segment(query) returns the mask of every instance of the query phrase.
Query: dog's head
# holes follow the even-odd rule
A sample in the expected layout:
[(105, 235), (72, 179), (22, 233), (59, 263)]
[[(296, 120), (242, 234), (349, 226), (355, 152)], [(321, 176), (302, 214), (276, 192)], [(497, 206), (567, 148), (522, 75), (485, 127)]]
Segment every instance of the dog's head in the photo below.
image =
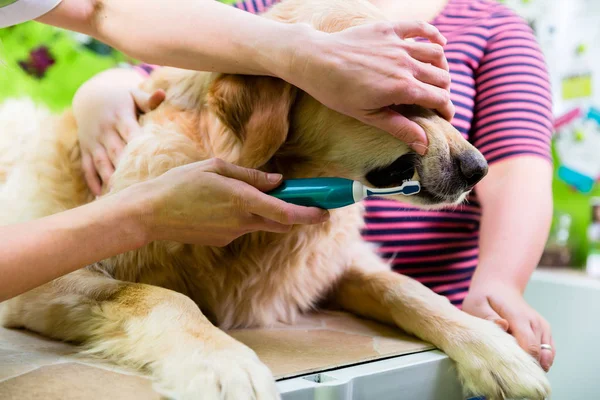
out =
[[(245, 77), (221, 75), (211, 84), (207, 102), (225, 125), (238, 134), (241, 143), (238, 162), (245, 166), (275, 170), (283, 173), (286, 178), (334, 176), (358, 180), (369, 186), (377, 188), (399, 186), (404, 180), (413, 179), (421, 182), (421, 193), (407, 197), (399, 196), (400, 200), (427, 207), (460, 203), (465, 196), (487, 173), (487, 164), (483, 156), (448, 122), (433, 112), (416, 106), (396, 107), (396, 110), (421, 126), (428, 136), (429, 146), (426, 156), (419, 156), (404, 143), (385, 132), (328, 109), (306, 94), (277, 79), (265, 77)], [(288, 23), (300, 22), (309, 24), (321, 31), (334, 32), (365, 23), (386, 19), (378, 10), (365, 0), (287, 0), (272, 8), (265, 17)]]
[(421, 206), (433, 206), (461, 203), (465, 196), (487, 173), (487, 163), (481, 154), (448, 122), (433, 112), (416, 106), (397, 107), (396, 110), (421, 126), (427, 134), (430, 143), (426, 155), (421, 156), (411, 150), (407, 144), (387, 133), (327, 108), (308, 95), (277, 79), (264, 77), (245, 77), (222, 75), (211, 86), (208, 101), (209, 106), (226, 128), (220, 136), (234, 135), (238, 143), (237, 158), (230, 160), (247, 167), (262, 168), (283, 173), (285, 178), (336, 176), (360, 181), (368, 186), (380, 188), (397, 186), (410, 179), (421, 181), (421, 192), (417, 195), (397, 198)]
[[(277, 78), (218, 74), (208, 78), (188, 77), (187, 83), (177, 83), (180, 98), (185, 98), (184, 92), (203, 93), (196, 102), (205, 115), (202, 119), (209, 123), (211, 154), (246, 167), (259, 168), (283, 173), (285, 178), (336, 176), (360, 181), (368, 186), (380, 188), (398, 186), (405, 180), (413, 179), (421, 182), (421, 191), (418, 195), (396, 198), (422, 207), (432, 207), (460, 203), (465, 196), (487, 173), (487, 164), (483, 156), (448, 122), (433, 112), (416, 106), (396, 107), (396, 110), (421, 126), (428, 136), (429, 146), (426, 156), (418, 156), (407, 144), (387, 133), (329, 109), (307, 94)], [(350, 8), (347, 1), (288, 0), (272, 10), (269, 17), (286, 22), (309, 22), (318, 29), (332, 32), (382, 17), (364, 0), (353, 0)]]
[(407, 144), (387, 133), (327, 108), (308, 95), (277, 79), (262, 77), (242, 77), (221, 75), (211, 87), (208, 104), (231, 134), (235, 134), (240, 143), (236, 163), (247, 167), (262, 168), (283, 173), (286, 178), (335, 176), (358, 180), (368, 186), (380, 188), (397, 186), (406, 180), (418, 180), (422, 184), (419, 195), (397, 198), (421, 206), (431, 206), (461, 203), (465, 196), (487, 173), (487, 164), (483, 156), (448, 122), (433, 112), (416, 106), (396, 107), (396, 110), (421, 126), (428, 136), (429, 146), (426, 155), (421, 156), (411, 150)]

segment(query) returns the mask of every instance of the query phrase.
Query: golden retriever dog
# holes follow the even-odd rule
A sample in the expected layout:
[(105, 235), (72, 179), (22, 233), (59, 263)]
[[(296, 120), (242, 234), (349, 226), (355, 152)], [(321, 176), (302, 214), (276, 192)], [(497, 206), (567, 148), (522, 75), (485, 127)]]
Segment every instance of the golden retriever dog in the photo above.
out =
[[(285, 234), (250, 233), (221, 248), (165, 242), (157, 242), (84, 268), (1, 304), (0, 321), (4, 326), (25, 328), (56, 339), (79, 343), (86, 352), (151, 373), (161, 393), (179, 399), (269, 400), (279, 398), (272, 374), (249, 348), (230, 337), (222, 329), (267, 326), (277, 321), (293, 324), (297, 315), (314, 309), (325, 301), (350, 313), (394, 325), (442, 349), (455, 363), (466, 393), (484, 395), (491, 399), (543, 399), (550, 393), (549, 384), (541, 367), (510, 336), (491, 322), (468, 315), (417, 282), (394, 272), (361, 237), (363, 206), (355, 205), (332, 211), (330, 221), (318, 226), (297, 226)], [(328, 109), (307, 94), (277, 78), (206, 73), (163, 68), (157, 71), (144, 86), (145, 90), (165, 89), (168, 98), (160, 107), (141, 118), (144, 133), (127, 146), (106, 191), (108, 196), (130, 185), (155, 177), (177, 166), (215, 157), (247, 167), (279, 172), (286, 178), (335, 176), (358, 180), (369, 186), (390, 187), (410, 178), (419, 180), (423, 188), (419, 195), (399, 199), (427, 208), (459, 204), (473, 186), (488, 170), (483, 156), (448, 123), (433, 112), (412, 106), (398, 109), (426, 130), (430, 145), (426, 156), (415, 155), (406, 144), (386, 133)], [(0, 144), (0, 179), (4, 180), (0, 197), (0, 222), (6, 224), (37, 218), (94, 201), (82, 177), (75, 122), (70, 113), (55, 117), (15, 101), (0, 109), (2, 140)], [(367, 0), (288, 0), (272, 8), (265, 16), (289, 23), (309, 23), (317, 29), (330, 32), (385, 18)]]

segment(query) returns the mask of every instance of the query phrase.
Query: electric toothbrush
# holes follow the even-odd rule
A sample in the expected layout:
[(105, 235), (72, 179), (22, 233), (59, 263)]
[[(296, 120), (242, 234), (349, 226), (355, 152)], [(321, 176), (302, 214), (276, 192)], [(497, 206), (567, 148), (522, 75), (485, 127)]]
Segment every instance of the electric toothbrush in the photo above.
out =
[(381, 196), (401, 194), (407, 196), (416, 194), (420, 192), (420, 182), (410, 180), (403, 182), (400, 186), (389, 188), (370, 188), (357, 181), (341, 178), (331, 178), (312, 178), (284, 180), (280, 186), (267, 194), (293, 204), (310, 207), (316, 207), (324, 209), (332, 209), (344, 207), (361, 201), (367, 197), (374, 196)]

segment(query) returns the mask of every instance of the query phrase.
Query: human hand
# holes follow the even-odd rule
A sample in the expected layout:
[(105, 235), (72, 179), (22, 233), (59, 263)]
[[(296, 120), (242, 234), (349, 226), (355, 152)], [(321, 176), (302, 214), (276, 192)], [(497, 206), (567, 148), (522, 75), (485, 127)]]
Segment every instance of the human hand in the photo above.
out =
[[(462, 310), (470, 314), (494, 322), (506, 331), (515, 337), (520, 346), (537, 360), (545, 371), (549, 370), (553, 363), (556, 352), (550, 326), (546, 320), (525, 301), (519, 289), (509, 284), (499, 284), (495, 283), (485, 287), (479, 286), (472, 287), (463, 303)], [(546, 344), (551, 346), (551, 350), (547, 349), (541, 349), (540, 344)]]
[[(437, 111), (449, 121), (454, 115), (454, 107), (449, 99), (450, 75), (442, 47), (447, 42), (437, 29), (430, 24), (419, 22), (400, 22), (394, 23), (380, 22), (351, 28), (334, 34), (320, 34), (314, 46), (300, 45), (291, 62), (289, 81), (302, 89), (330, 108), (388, 132), (409, 144), (420, 154), (426, 153), (427, 139), (422, 127), (389, 108), (393, 105), (415, 104)], [(419, 42), (404, 40), (421, 36), (431, 42)]]
[(172, 169), (157, 178), (135, 185), (125, 190), (124, 199), (135, 204), (134, 209), (142, 211), (143, 229), (147, 234), (148, 241), (165, 240), (194, 244), (218, 246), (225, 246), (238, 237), (253, 231), (288, 232), (294, 224), (314, 224), (326, 221), (330, 215), (327, 211), (316, 208), (303, 207), (284, 202), (264, 193), (277, 187), (281, 182), (282, 177), (278, 174), (268, 174), (260, 171), (243, 168), (217, 159), (211, 159)]
[(165, 97), (165, 92), (160, 90), (150, 94), (142, 91), (138, 88), (143, 79), (138, 73), (132, 70), (117, 69), (104, 72), (91, 79), (83, 85), (76, 94), (73, 103), (73, 111), (78, 127), (78, 136), (82, 154), (82, 165), (85, 179), (91, 191), (96, 195), (100, 195), (103, 183), (107, 183), (114, 171), (121, 153), (127, 142), (137, 135), (141, 129), (138, 122), (138, 114), (151, 111), (160, 105)]

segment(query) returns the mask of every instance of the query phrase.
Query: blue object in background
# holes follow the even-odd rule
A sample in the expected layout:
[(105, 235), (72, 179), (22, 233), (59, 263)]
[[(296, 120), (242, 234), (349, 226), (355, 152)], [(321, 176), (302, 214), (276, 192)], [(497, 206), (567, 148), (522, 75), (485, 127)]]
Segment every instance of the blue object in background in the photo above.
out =
[(600, 110), (599, 110), (594, 107), (590, 107), (588, 111), (587, 118), (593, 120), (599, 124), (600, 124)]
[(560, 166), (558, 170), (558, 176), (565, 182), (574, 187), (578, 190), (583, 193), (590, 193), (594, 187), (595, 181), (594, 179), (590, 177), (565, 166)]

